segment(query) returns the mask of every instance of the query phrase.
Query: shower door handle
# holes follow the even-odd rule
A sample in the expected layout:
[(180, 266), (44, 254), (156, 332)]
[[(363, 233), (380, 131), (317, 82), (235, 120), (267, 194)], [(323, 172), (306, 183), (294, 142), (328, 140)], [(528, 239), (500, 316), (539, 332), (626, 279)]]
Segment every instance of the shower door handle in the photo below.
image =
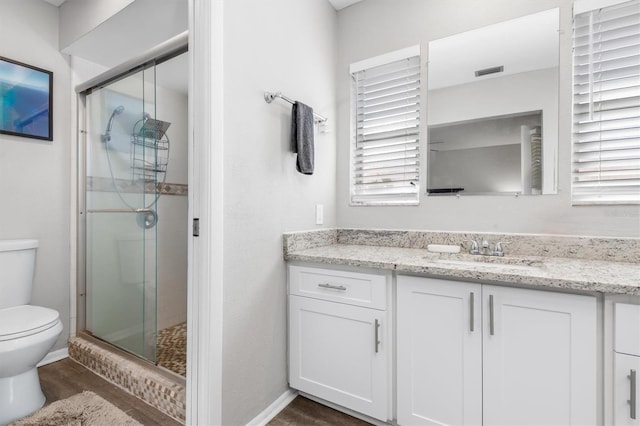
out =
[(154, 213), (154, 210), (149, 208), (141, 208), (139, 209), (88, 209), (87, 212), (90, 213)]
[(147, 208), (141, 208), (137, 209), (88, 209), (86, 213), (134, 213), (137, 215), (136, 220), (139, 226), (143, 227), (145, 229), (149, 229), (153, 228), (156, 224), (158, 219), (157, 214), (153, 209)]

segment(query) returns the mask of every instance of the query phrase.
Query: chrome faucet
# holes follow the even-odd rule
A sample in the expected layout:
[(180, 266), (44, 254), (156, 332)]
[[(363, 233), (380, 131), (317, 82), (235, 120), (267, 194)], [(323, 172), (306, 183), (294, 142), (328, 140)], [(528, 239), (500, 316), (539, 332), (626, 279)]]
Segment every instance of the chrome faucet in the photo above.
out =
[(476, 255), (493, 256), (497, 256), (501, 257), (504, 256), (504, 250), (503, 246), (507, 242), (497, 242), (494, 247), (493, 251), (490, 250), (490, 245), (489, 241), (483, 238), (480, 244), (475, 240), (466, 240), (470, 242), (469, 254)]
[(484, 255), (489, 255), (490, 253), (489, 247), (489, 243), (484, 237), (481, 243), (481, 254)]
[(509, 243), (503, 242), (497, 242), (492, 253), (493, 256), (500, 256), (500, 257), (504, 256), (504, 252), (503, 245)]

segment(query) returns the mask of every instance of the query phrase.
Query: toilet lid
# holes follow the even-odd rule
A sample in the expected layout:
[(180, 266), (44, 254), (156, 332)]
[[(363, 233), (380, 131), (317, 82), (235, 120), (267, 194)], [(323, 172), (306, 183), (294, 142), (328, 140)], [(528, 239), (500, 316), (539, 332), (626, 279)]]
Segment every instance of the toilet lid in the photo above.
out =
[(55, 310), (38, 306), (26, 305), (22, 305), (9, 308), (0, 309), (0, 341), (10, 340), (28, 336), (45, 330), (54, 326), (59, 320), (59, 313)]

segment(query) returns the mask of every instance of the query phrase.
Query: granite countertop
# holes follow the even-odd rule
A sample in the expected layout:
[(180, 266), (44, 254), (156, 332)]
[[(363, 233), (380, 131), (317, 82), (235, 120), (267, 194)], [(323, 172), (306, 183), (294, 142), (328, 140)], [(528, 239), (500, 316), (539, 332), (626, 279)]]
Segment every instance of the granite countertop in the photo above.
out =
[(506, 256), (500, 258), (462, 254), (433, 253), (423, 248), (413, 248), (332, 243), (316, 247), (294, 249), (285, 252), (285, 260), (316, 262), (331, 265), (347, 265), (397, 271), (401, 273), (421, 274), (465, 280), (526, 285), (575, 290), (635, 295), (640, 295), (640, 264), (633, 262), (620, 262), (557, 257), (533, 256)]

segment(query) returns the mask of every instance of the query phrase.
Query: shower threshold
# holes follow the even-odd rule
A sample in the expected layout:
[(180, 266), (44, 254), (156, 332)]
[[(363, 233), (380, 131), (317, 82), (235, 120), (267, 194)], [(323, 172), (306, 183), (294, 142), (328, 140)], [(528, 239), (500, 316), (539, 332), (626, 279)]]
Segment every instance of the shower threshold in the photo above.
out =
[(86, 333), (81, 333), (69, 340), (69, 357), (102, 377), (178, 421), (184, 423), (186, 416), (186, 381), (184, 377), (164, 369), (104, 342)]

